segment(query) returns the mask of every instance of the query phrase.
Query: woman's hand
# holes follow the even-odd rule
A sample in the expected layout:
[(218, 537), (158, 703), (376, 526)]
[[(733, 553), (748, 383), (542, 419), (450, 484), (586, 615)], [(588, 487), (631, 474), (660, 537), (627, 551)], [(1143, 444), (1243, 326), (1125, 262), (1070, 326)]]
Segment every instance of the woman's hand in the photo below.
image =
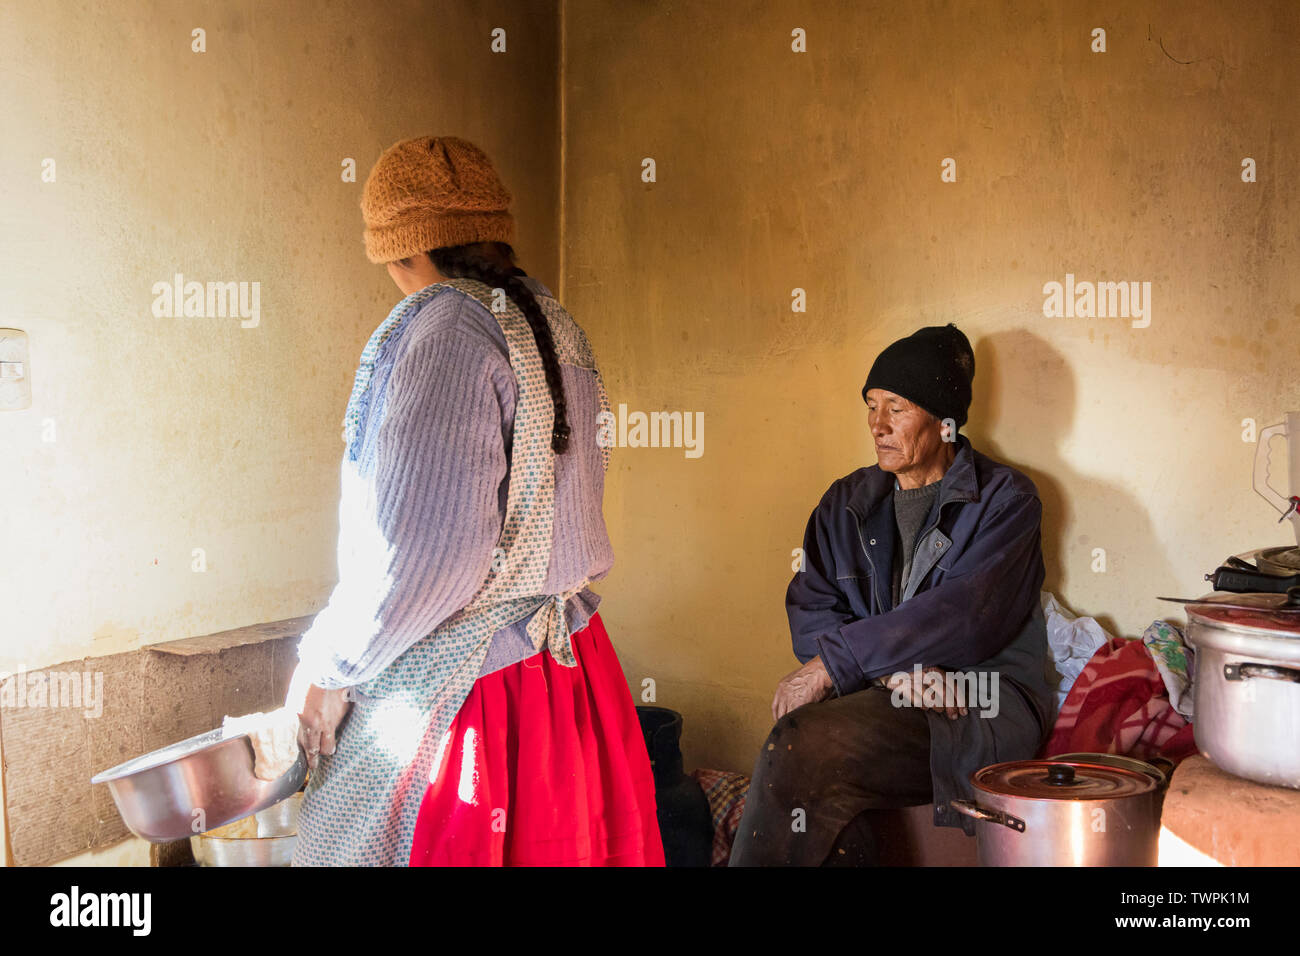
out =
[(309, 768), (316, 769), (319, 754), (332, 755), (335, 750), (337, 728), (353, 705), (346, 698), (346, 689), (327, 689), (308, 683), (296, 670), (285, 704), (299, 714), (298, 742), (306, 753)]
[(830, 696), (833, 690), (833, 682), (819, 656), (815, 656), (800, 668), (783, 678), (778, 685), (772, 706), (773, 720), (779, 720), (784, 714), (808, 703), (818, 702)]

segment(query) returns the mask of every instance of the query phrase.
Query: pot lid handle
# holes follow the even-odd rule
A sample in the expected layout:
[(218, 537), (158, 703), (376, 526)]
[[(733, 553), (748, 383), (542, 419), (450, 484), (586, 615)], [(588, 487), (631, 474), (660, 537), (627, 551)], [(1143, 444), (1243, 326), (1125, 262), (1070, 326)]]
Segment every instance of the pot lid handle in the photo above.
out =
[(1043, 778), (1045, 783), (1055, 786), (1073, 786), (1075, 782), (1075, 768), (1068, 764), (1053, 764), (1048, 767), (1047, 775)]

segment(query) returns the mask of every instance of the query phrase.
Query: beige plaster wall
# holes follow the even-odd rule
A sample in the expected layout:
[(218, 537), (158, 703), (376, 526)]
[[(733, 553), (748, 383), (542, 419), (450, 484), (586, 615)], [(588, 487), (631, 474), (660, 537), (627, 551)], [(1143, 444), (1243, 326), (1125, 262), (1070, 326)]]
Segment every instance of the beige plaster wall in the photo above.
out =
[[(807, 517), (830, 481), (875, 460), (859, 393), (871, 361), (886, 344), (924, 325), (954, 322), (972, 339), (978, 361), (969, 435), (976, 448), (1028, 471), (1044, 499), (1047, 589), (1127, 637), (1174, 610), (1154, 597), (1203, 593), (1203, 575), (1231, 552), (1287, 542), (1289, 531), (1250, 486), (1254, 445), (1242, 441), (1243, 418), (1265, 427), (1300, 405), (1297, 164), (1300, 10), (1294, 3), (1165, 2), (692, 3), (573, 0), (565, 4), (565, 303), (589, 331), (615, 401), (636, 409), (704, 412), (705, 454), (691, 461), (681, 449), (619, 448), (606, 506), (617, 558), (601, 610), (635, 690), (653, 677), (659, 703), (685, 713), (685, 765), (752, 771), (777, 681), (795, 667), (782, 600)], [(1136, 329), (1127, 318), (1045, 318), (1043, 285), (1075, 277), (1152, 283), (1150, 326)], [(1242, 183), (1242, 158), (1256, 159), (1258, 182)], [(793, 289), (806, 290), (807, 313), (791, 312)], [(791, 52), (794, 29), (806, 31), (807, 53)], [(941, 182), (943, 159), (956, 160), (956, 182)], [(1090, 51), (1096, 27), (1106, 30), (1106, 53)], [(657, 182), (642, 181), (644, 158), (656, 160)], [(1094, 548), (1105, 549), (1106, 571), (1093, 571)]]
[[(976, 397), (968, 433), (977, 448), (1027, 470), (1044, 495), (1048, 589), (1127, 636), (1170, 611), (1154, 595), (1198, 593), (1202, 575), (1229, 553), (1288, 540), (1249, 483), (1255, 446), (1241, 439), (1243, 418), (1266, 426), (1300, 405), (1299, 344), (1281, 336), (1300, 318), (1296, 182), (1299, 12), (1283, 0), (1252, 5), (1250, 17), (1215, 3), (886, 3), (701, 2), (393, 3), (386, 10), (343, 4), (132, 3), (128, 12), (3, 0), (0, 4), (0, 72), (5, 88), (3, 320), (31, 335), (35, 405), (0, 415), (0, 499), (12, 549), (0, 561), (5, 613), (0, 668), (30, 667), (319, 610), (333, 583), (339, 422), (363, 339), (396, 300), (389, 281), (360, 251), (359, 183), (340, 182), (340, 161), (355, 158), (359, 181), (384, 145), (417, 132), (457, 132), (486, 147), (516, 195), (523, 267), (554, 287), (592, 337), (616, 406), (705, 413), (704, 455), (688, 459), (682, 449), (616, 449), (606, 511), (618, 558), (601, 607), (635, 692), (653, 678), (658, 702), (686, 714), (686, 765), (751, 770), (776, 681), (793, 667), (782, 600), (807, 514), (831, 480), (873, 459), (859, 388), (877, 351), (920, 325), (955, 321), (976, 344)], [(179, 272), (192, 279), (261, 282), (261, 321), (155, 319), (150, 286)], [(1152, 282), (1151, 320), (1044, 318), (1044, 282), (1078, 279)], [(508, 28), (508, 54), (487, 52), (492, 27)], [(98, 858), (140, 862), (140, 847), (125, 844)], [(190, 53), (190, 30), (206, 28), (208, 53)], [(1241, 182), (1242, 158), (1257, 160), (1258, 182)], [(1090, 52), (1093, 28), (1106, 29), (1107, 52)], [(806, 30), (808, 53), (791, 52), (793, 29)], [(807, 313), (791, 312), (792, 289), (806, 290)], [(45, 158), (56, 159), (57, 182), (40, 181)], [(958, 180), (940, 182), (940, 162), (951, 157)], [(193, 548), (205, 549), (207, 572), (191, 571)], [(642, 181), (643, 158), (656, 160), (657, 182)]]
[[(0, 668), (12, 671), (315, 612), (324, 606), (335, 579), (340, 424), (361, 347), (401, 294), (361, 247), (360, 185), (382, 149), (401, 138), (426, 133), (467, 137), (490, 153), (515, 197), (520, 263), (547, 284), (559, 284), (558, 8), (554, 2), (435, 3), (399, 0), (381, 5), (291, 0), (263, 3), (142, 0), (108, 5), (0, 0), (0, 77), (3, 87), (0, 325), (22, 329), (30, 336), (34, 403), (28, 410), (0, 412), (0, 514), (8, 547), (0, 552)], [(180, 272), (187, 280), (260, 282), (260, 322), (248, 329), (232, 318), (157, 318), (151, 286)], [(506, 53), (491, 53), (491, 30), (506, 29)], [(194, 28), (206, 30), (206, 53), (191, 52)], [(341, 180), (347, 158), (356, 161), (356, 183)], [(55, 159), (55, 182), (41, 181), (46, 158)], [(204, 549), (206, 572), (193, 571), (194, 549)], [(141, 856), (137, 846), (95, 857)]]

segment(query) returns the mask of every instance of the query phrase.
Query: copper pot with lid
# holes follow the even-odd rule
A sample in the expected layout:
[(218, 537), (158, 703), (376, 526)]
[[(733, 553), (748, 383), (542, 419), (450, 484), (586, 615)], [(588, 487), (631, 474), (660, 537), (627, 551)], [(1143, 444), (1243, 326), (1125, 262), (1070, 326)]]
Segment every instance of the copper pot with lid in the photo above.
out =
[(974, 800), (952, 800), (953, 809), (976, 820), (977, 855), (981, 866), (1153, 866), (1157, 864), (1160, 820), (1161, 786), (1156, 776), (1139, 770), (1078, 760), (1026, 760), (1000, 763), (983, 768), (971, 776)]

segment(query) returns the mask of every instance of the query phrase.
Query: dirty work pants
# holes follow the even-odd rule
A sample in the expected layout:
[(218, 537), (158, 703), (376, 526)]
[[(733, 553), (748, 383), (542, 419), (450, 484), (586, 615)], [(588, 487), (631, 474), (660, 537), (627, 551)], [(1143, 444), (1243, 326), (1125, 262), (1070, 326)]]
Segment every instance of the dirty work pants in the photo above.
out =
[(732, 866), (764, 866), (874, 865), (880, 850), (872, 828), (873, 811), (927, 804), (933, 799), (927, 712), (918, 707), (893, 707), (889, 689), (874, 685), (849, 695), (799, 707), (783, 716), (773, 727), (758, 756), (730, 860)]

